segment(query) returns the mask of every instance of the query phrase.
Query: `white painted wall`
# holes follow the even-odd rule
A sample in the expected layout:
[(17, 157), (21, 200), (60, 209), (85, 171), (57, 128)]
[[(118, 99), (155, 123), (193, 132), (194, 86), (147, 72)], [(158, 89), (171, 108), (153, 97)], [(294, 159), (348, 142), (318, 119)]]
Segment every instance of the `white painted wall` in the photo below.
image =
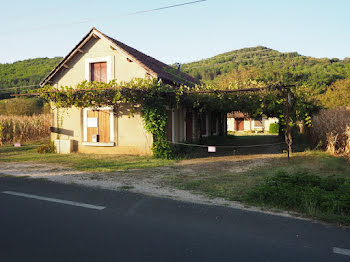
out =
[[(268, 132), (271, 123), (278, 123), (278, 118), (264, 118), (263, 116), (262, 121), (264, 126), (265, 132)], [(244, 131), (253, 131), (254, 129), (254, 120), (252, 119), (245, 119), (244, 122)], [(233, 118), (227, 118), (227, 131), (235, 131), (235, 119)]]
[(235, 123), (234, 118), (227, 118), (227, 131), (233, 131), (235, 130), (234, 127), (235, 129), (234, 124)]

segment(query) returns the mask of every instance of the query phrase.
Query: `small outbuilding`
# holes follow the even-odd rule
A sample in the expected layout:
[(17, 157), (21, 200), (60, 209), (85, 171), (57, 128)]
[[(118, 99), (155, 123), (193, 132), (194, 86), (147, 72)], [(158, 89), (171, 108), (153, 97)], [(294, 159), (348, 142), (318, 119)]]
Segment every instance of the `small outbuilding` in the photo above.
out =
[(278, 118), (273, 117), (271, 118), (265, 117), (253, 118), (247, 114), (237, 111), (236, 112), (228, 113), (227, 116), (227, 131), (236, 132), (236, 131), (257, 132), (268, 132), (271, 124), (276, 123), (278, 123)]

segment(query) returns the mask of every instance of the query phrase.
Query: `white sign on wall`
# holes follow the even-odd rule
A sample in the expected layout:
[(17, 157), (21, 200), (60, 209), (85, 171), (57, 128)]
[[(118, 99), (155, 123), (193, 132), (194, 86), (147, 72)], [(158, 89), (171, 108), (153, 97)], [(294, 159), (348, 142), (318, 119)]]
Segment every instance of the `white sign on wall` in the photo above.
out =
[(94, 128), (98, 127), (98, 118), (87, 118), (87, 127), (91, 127)]

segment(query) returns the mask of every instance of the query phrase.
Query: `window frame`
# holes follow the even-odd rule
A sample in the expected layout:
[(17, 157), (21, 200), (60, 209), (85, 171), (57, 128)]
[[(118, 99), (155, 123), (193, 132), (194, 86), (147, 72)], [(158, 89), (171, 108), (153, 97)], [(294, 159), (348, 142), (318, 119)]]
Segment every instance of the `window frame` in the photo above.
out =
[(91, 80), (91, 72), (90, 67), (91, 69), (91, 64), (95, 63), (106, 62), (107, 66), (106, 71), (107, 69), (107, 83), (111, 81), (112, 68), (111, 64), (112, 58), (111, 56), (105, 56), (107, 57), (102, 57), (86, 58), (85, 61), (85, 81), (86, 79), (89, 83)]

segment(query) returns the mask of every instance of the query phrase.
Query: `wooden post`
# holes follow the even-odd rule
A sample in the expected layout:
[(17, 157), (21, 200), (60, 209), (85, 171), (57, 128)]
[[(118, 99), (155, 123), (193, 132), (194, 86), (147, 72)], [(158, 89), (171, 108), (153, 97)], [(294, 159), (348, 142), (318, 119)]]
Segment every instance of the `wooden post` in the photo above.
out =
[(16, 142), (16, 123), (17, 122), (13, 121), (13, 146)]
[(286, 125), (285, 136), (285, 140), (287, 147), (288, 160), (289, 160), (292, 153), (292, 139), (290, 125), (290, 98), (291, 100), (289, 91), (290, 92), (289, 88), (286, 88), (285, 94), (286, 96), (286, 112), (285, 119)]

